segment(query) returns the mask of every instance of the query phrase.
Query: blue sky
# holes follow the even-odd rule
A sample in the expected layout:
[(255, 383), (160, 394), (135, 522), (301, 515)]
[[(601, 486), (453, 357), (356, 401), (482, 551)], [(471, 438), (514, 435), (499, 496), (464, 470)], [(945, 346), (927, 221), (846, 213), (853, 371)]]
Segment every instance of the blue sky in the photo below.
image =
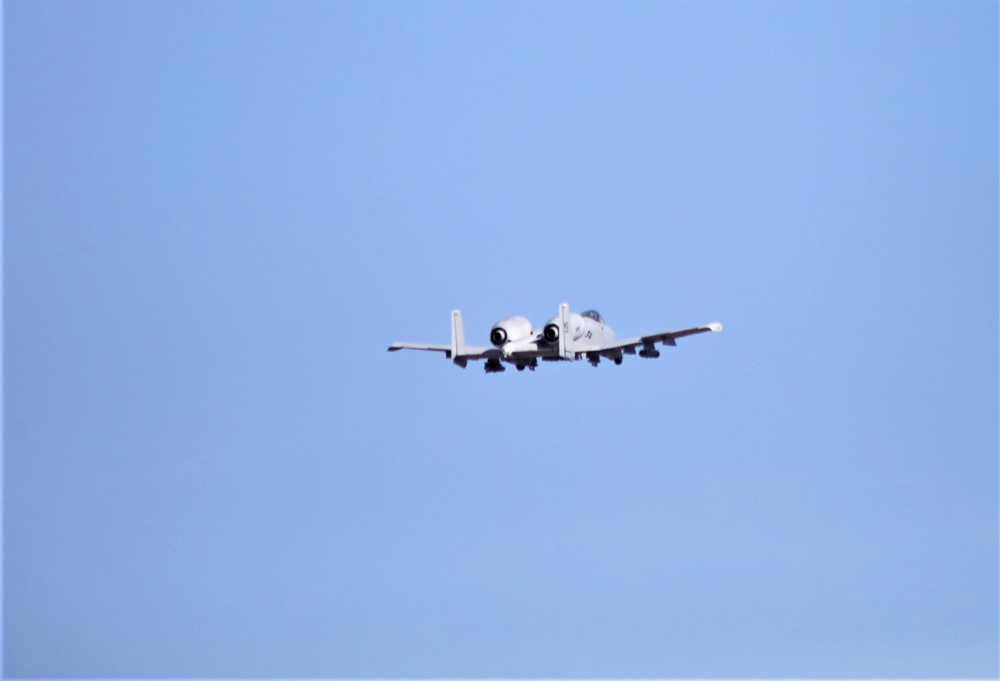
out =
[[(996, 677), (998, 670), (998, 11), (996, 2), (712, 3), (102, 3), (7, 2), (4, 9), (4, 670), (8, 677)], [(485, 344), (491, 323), (516, 313), (541, 324), (563, 303), (599, 310), (621, 336), (722, 321), (726, 332), (685, 339), (654, 362), (628, 357), (622, 367), (545, 364), (535, 373), (462, 371), (434, 354), (385, 352), (391, 341), (447, 343), (450, 309), (463, 309), (469, 342)]]

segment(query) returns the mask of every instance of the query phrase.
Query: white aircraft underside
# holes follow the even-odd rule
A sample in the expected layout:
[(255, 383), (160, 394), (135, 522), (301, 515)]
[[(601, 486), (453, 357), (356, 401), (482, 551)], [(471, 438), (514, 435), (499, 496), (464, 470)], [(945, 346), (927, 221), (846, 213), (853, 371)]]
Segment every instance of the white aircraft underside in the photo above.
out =
[(519, 370), (536, 368), (539, 359), (546, 361), (572, 361), (585, 358), (596, 367), (602, 357), (621, 365), (624, 355), (638, 355), (644, 358), (655, 358), (660, 356), (655, 343), (674, 347), (678, 338), (705, 332), (718, 332), (722, 330), (722, 324), (713, 323), (697, 327), (618, 340), (613, 331), (596, 311), (589, 310), (579, 314), (570, 312), (568, 303), (562, 303), (557, 316), (549, 320), (543, 328), (533, 330), (528, 319), (518, 316), (507, 318), (494, 325), (490, 333), (491, 347), (466, 346), (461, 312), (457, 309), (451, 313), (451, 345), (435, 345), (408, 343), (394, 343), (387, 348), (390, 352), (406, 349), (442, 352), (457, 365), (464, 368), (470, 360), (486, 360), (485, 369), (487, 373), (501, 372), (505, 370), (503, 363), (513, 364)]

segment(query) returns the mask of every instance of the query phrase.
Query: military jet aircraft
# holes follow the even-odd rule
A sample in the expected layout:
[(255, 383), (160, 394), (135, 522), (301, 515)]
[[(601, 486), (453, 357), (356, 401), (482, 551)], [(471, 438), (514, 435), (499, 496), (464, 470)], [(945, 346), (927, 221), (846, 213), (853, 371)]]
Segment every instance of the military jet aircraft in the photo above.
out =
[(557, 316), (549, 320), (541, 330), (533, 329), (529, 320), (520, 316), (511, 317), (494, 324), (490, 333), (491, 348), (466, 345), (461, 310), (451, 312), (451, 345), (433, 345), (409, 343), (394, 343), (387, 348), (391, 352), (406, 349), (443, 352), (456, 365), (465, 368), (469, 360), (485, 360), (485, 373), (505, 372), (504, 363), (512, 364), (520, 371), (537, 369), (539, 359), (546, 361), (572, 361), (585, 358), (596, 368), (603, 356), (620, 366), (625, 355), (638, 355), (644, 358), (656, 358), (660, 356), (656, 343), (666, 346), (676, 346), (676, 339), (700, 333), (722, 331), (722, 324), (712, 323), (702, 326), (617, 340), (614, 333), (597, 311), (589, 310), (579, 314), (570, 312), (568, 303), (562, 303)]

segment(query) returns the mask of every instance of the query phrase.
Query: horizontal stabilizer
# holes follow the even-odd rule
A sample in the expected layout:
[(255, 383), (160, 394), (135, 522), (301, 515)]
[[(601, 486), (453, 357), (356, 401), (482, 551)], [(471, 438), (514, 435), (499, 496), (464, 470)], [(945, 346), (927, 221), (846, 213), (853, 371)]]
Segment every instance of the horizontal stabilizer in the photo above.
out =
[[(443, 352), (448, 358), (452, 358), (452, 347), (449, 345), (437, 345), (427, 344), (405, 343), (398, 342), (391, 345), (386, 349), (390, 352), (393, 352), (404, 349)], [(465, 346), (465, 351), (462, 357), (473, 360), (488, 358), (498, 358), (502, 357), (501, 351), (497, 349), (478, 346)]]
[(407, 343), (401, 343), (397, 342), (388, 347), (388, 351), (391, 352), (397, 351), (403, 349), (407, 349), (445, 352), (450, 354), (451, 350), (451, 346)]

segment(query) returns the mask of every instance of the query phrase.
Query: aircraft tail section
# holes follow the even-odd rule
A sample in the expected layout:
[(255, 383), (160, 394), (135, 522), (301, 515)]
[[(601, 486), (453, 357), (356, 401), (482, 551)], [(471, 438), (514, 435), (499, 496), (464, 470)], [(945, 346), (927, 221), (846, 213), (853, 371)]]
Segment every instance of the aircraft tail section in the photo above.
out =
[(571, 324), (569, 307), (569, 303), (562, 303), (559, 308), (559, 334), (558, 347), (560, 357), (567, 360), (574, 360), (573, 341), (571, 333)]
[(466, 348), (464, 328), (461, 311), (455, 309), (451, 314), (451, 360), (457, 365), (463, 368), (467, 366), (468, 360), (466, 356)]

